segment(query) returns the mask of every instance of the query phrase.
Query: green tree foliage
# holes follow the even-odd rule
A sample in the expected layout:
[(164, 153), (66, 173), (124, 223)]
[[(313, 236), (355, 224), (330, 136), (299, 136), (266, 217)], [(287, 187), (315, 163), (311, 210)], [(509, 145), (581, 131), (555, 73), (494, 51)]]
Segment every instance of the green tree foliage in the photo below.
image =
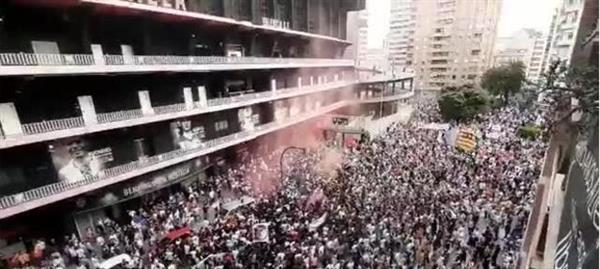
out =
[(518, 132), (520, 137), (533, 140), (540, 136), (542, 132), (542, 130), (541, 128), (534, 125), (527, 125), (519, 128)]
[(492, 95), (502, 97), (506, 105), (510, 97), (520, 91), (525, 81), (525, 67), (523, 63), (519, 61), (520, 62), (513, 62), (509, 64), (489, 69), (483, 75), (481, 83), (481, 87), (487, 90)]
[[(548, 69), (543, 75), (543, 82), (541, 92), (543, 99), (543, 104), (547, 106), (549, 111), (547, 119), (551, 127), (560, 124), (566, 124), (578, 128), (583, 131), (590, 129), (597, 123), (598, 119), (599, 93), (598, 66), (579, 66), (571, 68), (566, 68), (557, 61), (551, 64)], [(577, 122), (571, 122), (571, 116), (576, 113), (581, 115), (582, 118)]]
[(482, 91), (473, 89), (468, 87), (464, 87), (463, 90), (457, 91), (449, 91), (445, 92), (439, 97), (438, 102), (441, 114), (444, 120), (448, 121), (452, 120), (461, 121), (471, 119), (488, 108), (489, 100), (488, 96)]

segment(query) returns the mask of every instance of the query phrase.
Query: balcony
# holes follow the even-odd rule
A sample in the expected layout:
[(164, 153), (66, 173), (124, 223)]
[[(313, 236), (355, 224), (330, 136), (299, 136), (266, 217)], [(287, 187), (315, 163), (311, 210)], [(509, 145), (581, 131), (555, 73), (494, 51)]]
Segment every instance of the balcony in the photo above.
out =
[(231, 97), (208, 99), (206, 106), (196, 101), (191, 109), (186, 109), (186, 105), (182, 103), (153, 107), (153, 114), (145, 116), (141, 109), (127, 110), (96, 114), (97, 124), (86, 125), (82, 117), (69, 118), (22, 124), (23, 135), (8, 135), (0, 136), (0, 149), (44, 141), (115, 129), (190, 116), (247, 106), (269, 101), (325, 91), (354, 85), (359, 81), (350, 79), (312, 85), (304, 85), (300, 88), (295, 87), (271, 91), (267, 91)]
[(414, 91), (404, 90), (397, 90), (395, 91), (385, 91), (385, 92), (371, 96), (360, 96), (357, 102), (365, 104), (366, 103), (390, 102), (393, 101), (404, 100), (410, 98), (414, 95)]
[(295, 68), (318, 67), (354, 67), (354, 61), (346, 59), (300, 58), (239, 57), (213, 56), (161, 56), (133, 55), (129, 56), (121, 55), (64, 54), (5, 53), (4, 53), (0, 53), (0, 76), (29, 75), (53, 75), (86, 74), (127, 73), (158, 72), (164, 71), (175, 72), (203, 72), (250, 69)]
[(176, 150), (118, 166), (104, 170), (102, 176), (88, 177), (81, 181), (68, 183), (63, 182), (51, 184), (24, 192), (0, 198), (0, 219), (8, 217), (37, 207), (81, 194), (91, 190), (96, 189), (172, 165), (220, 150), (242, 142), (248, 141), (260, 136), (298, 123), (345, 106), (350, 101), (340, 101), (334, 104), (324, 107), (315, 112), (306, 113), (292, 117), (284, 122), (272, 122), (257, 127), (252, 131), (244, 131), (208, 141), (198, 148), (189, 150)]
[(240, 143), (254, 139), (262, 135), (282, 129), (319, 116), (354, 103), (387, 101), (387, 98), (398, 99), (412, 97), (413, 92), (404, 91), (388, 92), (383, 95), (384, 100), (381, 96), (364, 98), (356, 100), (344, 100), (319, 108), (314, 111), (291, 116), (282, 120), (272, 122), (257, 126), (251, 131), (244, 131), (207, 141), (197, 148), (185, 150), (180, 149), (153, 156), (103, 170), (100, 176), (88, 177), (80, 181), (74, 182), (59, 182), (11, 195), (0, 197), (0, 220), (41, 206), (72, 197), (154, 171), (158, 170), (226, 148)]

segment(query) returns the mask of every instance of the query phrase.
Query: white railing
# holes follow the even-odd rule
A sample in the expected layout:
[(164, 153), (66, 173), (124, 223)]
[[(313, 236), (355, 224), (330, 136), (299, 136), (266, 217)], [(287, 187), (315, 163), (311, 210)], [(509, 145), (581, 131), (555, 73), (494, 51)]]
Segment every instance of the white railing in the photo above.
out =
[[(344, 80), (309, 86), (311, 85), (305, 85), (300, 88), (295, 87), (278, 90), (274, 92), (268, 91), (246, 94), (230, 97), (216, 98), (207, 100), (208, 107), (215, 107), (227, 104), (233, 104), (245, 102), (261, 98), (277, 97), (279, 95), (284, 95), (296, 92), (300, 95), (327, 89), (333, 89), (339, 86), (342, 86), (352, 82), (356, 82), (356, 80)], [(82, 117), (52, 120), (33, 123), (23, 124), (24, 135), (29, 135), (38, 134), (61, 130), (84, 127), (85, 125)], [(99, 124), (103, 124), (135, 119), (145, 117), (140, 109), (127, 110), (103, 113), (97, 113), (97, 119)], [(153, 107), (156, 114), (164, 114), (180, 112), (186, 110), (185, 103), (178, 103), (169, 105)], [(396, 93), (386, 92), (385, 97), (389, 96), (402, 95), (408, 93), (399, 89)], [(195, 102), (195, 109), (202, 109), (201, 103)], [(373, 101), (380, 100), (381, 96), (372, 96)], [(4, 139), (3, 135), (0, 135), (0, 139)]]
[(44, 54), (22, 53), (0, 53), (0, 65), (15, 66), (25, 66), (48, 65), (60, 66), (63, 65), (94, 65), (95, 63), (93, 56), (90, 54)]
[(100, 176), (91, 176), (76, 182), (60, 182), (47, 185), (16, 194), (5, 196), (0, 198), (0, 209), (12, 207), (25, 202), (40, 199), (55, 194), (63, 192), (76, 187), (85, 185), (121, 175), (136, 170), (151, 166), (165, 161), (174, 159), (179, 157), (211, 148), (239, 139), (247, 137), (258, 131), (274, 127), (281, 123), (275, 122), (271, 122), (257, 127), (251, 131), (244, 131), (232, 134), (207, 141), (199, 147), (194, 149), (184, 150), (180, 149), (153, 156), (103, 170)]
[(184, 111), (186, 109), (185, 104), (186, 103), (179, 103), (175, 104), (160, 106), (153, 107), (155, 113), (158, 114), (164, 114), (178, 112)]
[(23, 132), (28, 135), (43, 133), (55, 131), (75, 128), (84, 127), (84, 122), (82, 117), (71, 117), (73, 118), (68, 118), (51, 120), (39, 122), (23, 124)]
[(135, 109), (131, 110), (127, 110), (111, 112), (103, 113), (98, 113), (97, 116), (98, 123), (105, 123), (116, 122), (126, 120), (139, 118), (143, 117), (143, 115), (141, 109)]
[(19, 193), (0, 197), (0, 209), (4, 209), (18, 205), (25, 202), (39, 199), (63, 192), (81, 186), (105, 180), (141, 169), (149, 167), (170, 160), (193, 154), (203, 153), (208, 153), (207, 150), (221, 146), (239, 139), (251, 138), (262, 133), (269, 130), (274, 132), (278, 128), (287, 126), (292, 122), (316, 116), (348, 104), (346, 101), (341, 101), (319, 109), (317, 111), (309, 112), (293, 116), (282, 122), (275, 121), (257, 126), (253, 130), (240, 132), (221, 137), (206, 141), (199, 147), (193, 149), (183, 150), (179, 149), (138, 160), (103, 170), (100, 175), (88, 177), (80, 181), (74, 182), (60, 182), (47, 185)]
[[(118, 55), (104, 55), (104, 64), (109, 65), (194, 65), (217, 64), (291, 64), (354, 65), (353, 60), (343, 59), (309, 58), (284, 58), (262, 57), (237, 57), (215, 56), (174, 56), (152, 55), (134, 55), (130, 56)], [(0, 53), (0, 65), (5, 66), (27, 66), (50, 65), (54, 66), (75, 65), (98, 65), (92, 54), (46, 54), (24, 53)]]

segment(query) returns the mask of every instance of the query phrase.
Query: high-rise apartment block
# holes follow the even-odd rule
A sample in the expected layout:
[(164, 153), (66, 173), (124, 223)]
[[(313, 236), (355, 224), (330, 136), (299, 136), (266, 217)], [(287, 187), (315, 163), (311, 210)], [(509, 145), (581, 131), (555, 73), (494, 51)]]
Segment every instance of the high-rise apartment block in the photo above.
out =
[(522, 29), (507, 37), (498, 38), (495, 48), (494, 57), (494, 66), (499, 66), (514, 62), (523, 62), (525, 69), (526, 79), (533, 82), (537, 81), (542, 71), (542, 64), (544, 56), (546, 37), (544, 37), (542, 33), (533, 29)]
[(438, 89), (445, 86), (472, 83), (476, 83), (483, 72), (493, 64), (493, 51), (502, 1), (490, 0), (433, 0), (429, 1), (405, 0), (392, 1), (390, 24), (390, 57), (396, 62), (410, 66), (416, 73), (416, 87), (427, 89)]
[(348, 12), (347, 17), (347, 25), (346, 29), (347, 35), (347, 39), (351, 44), (344, 53), (344, 58), (353, 59), (355, 60), (357, 65), (362, 66), (363, 62), (365, 59), (368, 47), (368, 14), (366, 10), (362, 10), (358, 11), (354, 11)]
[(579, 26), (582, 16), (584, 5), (584, 0), (561, 0), (558, 7), (555, 11), (551, 26), (549, 44), (547, 44), (548, 50), (547, 59), (545, 63), (546, 66), (556, 60), (560, 60), (564, 65), (568, 66), (571, 61), (571, 57), (573, 53)]

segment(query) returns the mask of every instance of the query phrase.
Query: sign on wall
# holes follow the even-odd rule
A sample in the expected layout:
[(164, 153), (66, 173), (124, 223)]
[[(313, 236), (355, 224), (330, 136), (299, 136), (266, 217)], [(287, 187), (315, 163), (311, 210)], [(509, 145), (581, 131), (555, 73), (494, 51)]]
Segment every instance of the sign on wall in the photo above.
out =
[(171, 122), (171, 131), (174, 145), (180, 149), (186, 150), (193, 149), (197, 148), (201, 146), (205, 138), (205, 130), (203, 126), (192, 126), (192, 122), (189, 120), (180, 120), (178, 121)]
[(186, 11), (187, 9), (185, 4), (185, 0), (123, 0), (121, 1), (129, 2), (140, 3), (148, 5), (161, 7), (170, 8)]
[(58, 177), (61, 182), (73, 183), (94, 177), (101, 176), (103, 171), (109, 162), (113, 161), (112, 149), (109, 147), (90, 151), (88, 142), (82, 138), (74, 138), (76, 139), (63, 140), (55, 142), (49, 145), (49, 150), (53, 164), (58, 172)]

